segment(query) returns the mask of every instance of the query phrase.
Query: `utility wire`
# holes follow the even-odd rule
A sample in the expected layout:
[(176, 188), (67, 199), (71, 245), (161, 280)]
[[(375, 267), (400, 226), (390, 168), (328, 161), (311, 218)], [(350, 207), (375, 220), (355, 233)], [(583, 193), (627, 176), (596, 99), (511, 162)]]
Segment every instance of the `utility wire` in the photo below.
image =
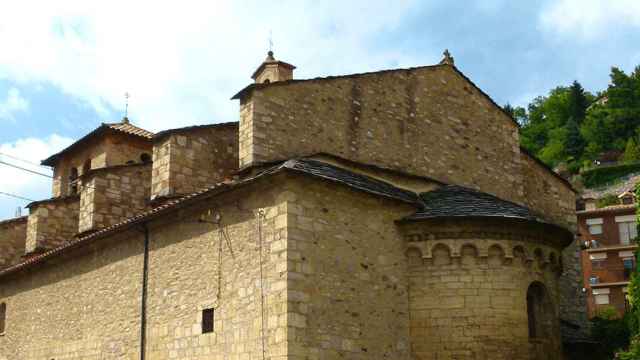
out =
[(18, 157), (1, 152), (0, 151), (0, 156), (3, 156), (19, 161), (32, 165), (48, 169), (50, 169), (50, 167), (34, 162)]
[[(42, 173), (22, 167), (21, 167), (17, 165), (5, 162), (1, 160), (0, 161), (0, 165), (3, 165), (11, 167), (37, 175), (49, 178), (50, 179), (54, 179), (54, 177), (50, 175)], [(80, 186), (83, 187), (90, 188), (96, 190), (99, 190), (94, 187), (87, 184), (84, 184)]]
[(52, 179), (53, 179), (53, 176), (46, 174), (42, 173), (32, 170), (13, 164), (5, 162), (1, 160), (0, 159), (0, 164), (8, 166), (24, 171), (37, 175), (38, 175)]
[(32, 202), (37, 201), (35, 200), (18, 195), (10, 193), (8, 193), (0, 191), (0, 195), (2, 195), (18, 199), (27, 201)]

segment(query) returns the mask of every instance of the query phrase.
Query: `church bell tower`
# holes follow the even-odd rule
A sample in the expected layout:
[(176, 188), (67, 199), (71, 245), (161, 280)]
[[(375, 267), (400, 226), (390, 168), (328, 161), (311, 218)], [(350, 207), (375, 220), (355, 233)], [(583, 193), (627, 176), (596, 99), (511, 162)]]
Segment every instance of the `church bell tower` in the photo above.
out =
[(255, 82), (259, 84), (290, 80), (293, 79), (293, 71), (296, 67), (285, 62), (276, 60), (274, 57), (273, 51), (269, 51), (267, 56), (263, 63), (256, 69), (252, 76)]

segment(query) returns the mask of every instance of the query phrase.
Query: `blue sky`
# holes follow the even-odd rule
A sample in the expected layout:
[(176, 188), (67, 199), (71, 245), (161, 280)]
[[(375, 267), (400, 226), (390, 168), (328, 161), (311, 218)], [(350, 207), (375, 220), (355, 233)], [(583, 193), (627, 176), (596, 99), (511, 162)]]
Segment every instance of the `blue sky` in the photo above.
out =
[[(70, 1), (40, 2), (26, 0), (0, 4), (0, 160), (45, 172), (49, 171), (2, 155), (6, 154), (35, 163), (60, 149), (102, 123), (121, 119), (125, 92), (131, 93), (129, 116), (134, 123), (154, 131), (195, 124), (237, 120), (238, 104), (228, 98), (250, 82), (250, 75), (265, 56), (271, 31), (276, 57), (299, 66), (294, 76), (304, 78), (433, 64), (439, 61), (443, 50), (448, 47), (460, 69), (499, 103), (523, 104), (559, 85), (565, 85), (576, 79), (592, 92), (606, 88), (610, 66), (619, 66), (627, 72), (640, 63), (640, 1), (635, 0), (477, 1), (224, 1), (185, 1), (162, 4), (140, 1)], [(35, 199), (50, 197), (49, 179), (0, 165), (0, 190)], [(25, 202), (0, 195), (0, 219), (11, 217)]]

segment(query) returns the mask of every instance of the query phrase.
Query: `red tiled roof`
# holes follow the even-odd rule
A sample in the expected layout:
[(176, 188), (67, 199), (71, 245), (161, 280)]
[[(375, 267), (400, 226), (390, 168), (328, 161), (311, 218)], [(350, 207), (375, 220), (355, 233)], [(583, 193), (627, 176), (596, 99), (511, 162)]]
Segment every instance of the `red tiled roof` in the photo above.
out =
[(54, 166), (59, 157), (63, 154), (76, 148), (92, 138), (101, 134), (106, 131), (114, 131), (133, 136), (136, 136), (151, 141), (154, 135), (153, 133), (144, 129), (138, 127), (127, 122), (123, 122), (119, 123), (103, 123), (97, 128), (83, 137), (59, 152), (42, 161), (41, 164), (48, 166)]
[(133, 125), (127, 122), (118, 123), (104, 124), (110, 128), (127, 134), (139, 136), (149, 139), (153, 139), (154, 133), (151, 132)]

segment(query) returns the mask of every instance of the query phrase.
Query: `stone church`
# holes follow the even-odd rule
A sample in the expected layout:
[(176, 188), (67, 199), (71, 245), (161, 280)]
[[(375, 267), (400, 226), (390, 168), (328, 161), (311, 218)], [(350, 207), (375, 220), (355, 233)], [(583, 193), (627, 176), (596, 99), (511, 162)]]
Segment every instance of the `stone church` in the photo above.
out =
[(563, 359), (566, 326), (579, 333), (583, 308), (575, 246), (575, 194), (570, 184), (520, 147), (517, 123), (457, 68), (449, 53), (436, 65), (303, 80), (293, 79), (294, 66), (274, 58), (272, 52), (251, 76), (255, 81), (232, 97), (239, 101), (239, 121), (187, 127), (152, 133), (123, 120), (101, 126), (42, 163), (54, 168), (53, 197), (29, 204), (29, 215), (0, 222), (0, 360), (122, 359), (275, 360), (369, 359), (408, 360), (447, 359)]

